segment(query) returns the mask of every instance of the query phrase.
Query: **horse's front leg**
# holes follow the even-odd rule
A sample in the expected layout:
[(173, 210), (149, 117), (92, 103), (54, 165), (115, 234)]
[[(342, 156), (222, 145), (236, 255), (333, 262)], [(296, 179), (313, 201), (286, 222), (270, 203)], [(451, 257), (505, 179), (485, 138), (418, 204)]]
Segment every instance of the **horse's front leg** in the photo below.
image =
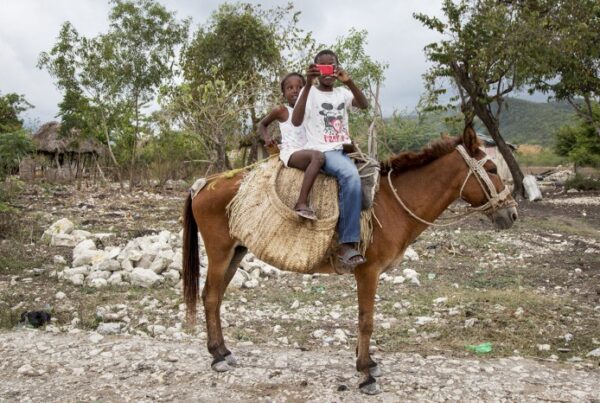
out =
[(365, 375), (365, 378), (359, 387), (362, 392), (368, 394), (379, 394), (381, 390), (376, 382), (375, 377), (380, 376), (380, 370), (376, 362), (371, 359), (369, 351), (370, 342), (373, 329), (373, 324), (375, 297), (378, 284), (379, 273), (376, 267), (371, 267), (367, 264), (358, 268), (355, 272), (355, 276), (357, 283), (357, 289), (359, 309), (359, 325), (356, 368)]

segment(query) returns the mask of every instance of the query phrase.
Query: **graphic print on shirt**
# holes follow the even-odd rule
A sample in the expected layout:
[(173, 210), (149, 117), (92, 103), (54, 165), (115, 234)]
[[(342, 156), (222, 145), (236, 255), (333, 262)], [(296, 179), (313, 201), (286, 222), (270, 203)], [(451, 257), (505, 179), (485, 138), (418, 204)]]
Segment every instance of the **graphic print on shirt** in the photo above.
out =
[(324, 126), (323, 140), (327, 143), (349, 142), (349, 138), (347, 129), (344, 124), (343, 119), (343, 111), (346, 105), (342, 102), (335, 108), (331, 103), (322, 103), (319, 114), (323, 116), (325, 125)]

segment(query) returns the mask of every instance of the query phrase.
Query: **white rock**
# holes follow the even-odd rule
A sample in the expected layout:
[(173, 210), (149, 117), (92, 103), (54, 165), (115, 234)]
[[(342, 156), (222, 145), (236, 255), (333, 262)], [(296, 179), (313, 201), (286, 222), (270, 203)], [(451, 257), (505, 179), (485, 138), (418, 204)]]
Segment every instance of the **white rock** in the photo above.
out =
[(169, 280), (170, 282), (175, 284), (176, 283), (179, 281), (180, 277), (179, 271), (171, 269), (163, 273), (163, 277)]
[(124, 271), (131, 272), (134, 268), (130, 260), (128, 259), (126, 259), (121, 261), (121, 267)]
[(79, 240), (69, 234), (53, 234), (50, 240), (50, 245), (53, 246), (72, 247), (76, 245), (79, 241)]
[(410, 261), (419, 261), (419, 256), (415, 250), (410, 246), (405, 250), (404, 257)]
[(116, 260), (112, 259), (107, 259), (102, 261), (95, 265), (92, 269), (94, 270), (111, 272), (118, 271), (122, 268), (121, 267), (120, 263)]
[(65, 280), (69, 281), (70, 282), (75, 285), (83, 285), (84, 280), (85, 278), (83, 274), (76, 274), (69, 276), (65, 276)]
[(415, 270), (411, 269), (404, 269), (403, 271), (403, 275), (407, 278), (411, 280), (411, 282), (417, 285), (420, 285), (420, 282), (418, 278), (419, 275)]
[(89, 266), (80, 266), (79, 267), (69, 268), (64, 270), (63, 273), (65, 277), (68, 277), (77, 274), (87, 275), (91, 271)]
[(257, 279), (254, 278), (248, 281), (244, 282), (243, 287), (251, 289), (252, 288), (256, 288), (259, 284)]
[(73, 265), (74, 267), (86, 265), (94, 265), (99, 263), (105, 259), (105, 255), (104, 251), (100, 250), (83, 250), (73, 258)]
[(102, 279), (106, 280), (110, 277), (111, 273), (111, 272), (104, 271), (100, 271), (96, 270), (97, 271), (91, 271), (87, 277), (86, 279), (89, 283), (90, 282), (95, 279)]
[(334, 335), (334, 340), (335, 340), (342, 344), (346, 344), (347, 342), (347, 336), (343, 329), (339, 329), (339, 328), (335, 330)]
[(151, 270), (157, 274), (161, 274), (168, 266), (171, 262), (169, 259), (164, 258), (160, 256), (157, 256), (148, 269)]
[(113, 259), (117, 260), (117, 259), (121, 252), (121, 248), (119, 247), (106, 247), (104, 250), (108, 259)]
[(448, 299), (447, 297), (440, 297), (433, 300), (433, 304), (436, 305), (444, 304)]
[(418, 317), (416, 319), (415, 325), (419, 326), (434, 322), (436, 321), (436, 319), (432, 317), (422, 316)]
[(122, 282), (123, 281), (121, 272), (119, 271), (114, 271), (116, 272), (112, 272), (112, 273), (108, 279), (107, 282), (112, 285), (120, 285)]
[(66, 296), (66, 294), (64, 292), (60, 291), (55, 294), (55, 299), (60, 300), (64, 299)]
[(564, 335), (564, 339), (566, 343), (568, 343), (572, 341), (574, 336), (572, 334), (568, 333)]
[(159, 325), (150, 325), (149, 327), (148, 325), (148, 330), (152, 335), (156, 336), (165, 334), (166, 330), (165, 326)]
[(46, 237), (46, 240), (49, 241), (52, 235), (61, 234), (70, 234), (74, 229), (74, 224), (70, 220), (66, 218), (62, 218), (51, 225), (44, 233), (42, 238)]
[(248, 276), (246, 272), (242, 270), (238, 269), (235, 274), (230, 283), (230, 287), (237, 288), (242, 288), (243, 284), (248, 280)]
[(27, 364), (25, 364), (18, 368), (17, 373), (26, 376), (38, 376), (42, 374), (40, 373), (34, 369), (31, 365)]
[(75, 247), (72, 252), (73, 256), (72, 254), (74, 261), (83, 251), (92, 250), (97, 250), (96, 243), (92, 240), (86, 239), (86, 240), (79, 242)]
[(600, 357), (600, 348), (597, 348), (589, 352), (586, 356), (587, 357)]
[(92, 236), (92, 235), (89, 231), (74, 229), (71, 234), (74, 238), (78, 239), (79, 242), (88, 238)]
[(458, 307), (453, 307), (449, 309), (448, 314), (450, 316), (455, 316), (459, 314), (460, 314), (460, 308)]
[(63, 256), (59, 255), (55, 255), (53, 258), (53, 263), (57, 265), (61, 265), (61, 266), (66, 264), (66, 260)]
[(294, 302), (292, 304), (290, 308), (292, 309), (296, 309), (298, 308), (300, 304), (298, 300), (294, 300)]
[(154, 259), (156, 255), (154, 254), (147, 253), (145, 252), (142, 257), (135, 265), (135, 267), (137, 267), (145, 269), (150, 269), (151, 266)]
[(392, 281), (394, 285), (395, 284), (400, 284), (404, 283), (405, 279), (405, 277), (401, 276), (394, 276)]
[(464, 328), (469, 328), (473, 327), (476, 322), (478, 322), (478, 319), (476, 318), (469, 318), (471, 319), (466, 319), (464, 323)]
[(90, 286), (94, 287), (95, 288), (102, 288), (107, 286), (108, 284), (107, 280), (102, 278), (96, 278), (90, 281), (89, 282)]
[(537, 347), (538, 351), (549, 351), (551, 347), (549, 344), (538, 344)]
[(127, 259), (133, 262), (137, 262), (141, 260), (143, 256), (142, 252), (140, 250), (136, 249), (132, 249), (127, 252)]
[(117, 334), (121, 333), (121, 323), (101, 323), (96, 330), (100, 335), (106, 335)]
[(97, 333), (92, 333), (89, 337), (88, 339), (93, 343), (95, 343), (95, 344), (99, 342), (105, 337)]
[(163, 243), (167, 244), (170, 242), (171, 238), (171, 233), (165, 229), (158, 234), (158, 240)]
[(518, 317), (523, 315), (524, 311), (525, 310), (521, 307), (518, 307), (515, 312), (514, 315)]
[(319, 339), (323, 337), (325, 335), (326, 331), (322, 329), (319, 329), (312, 332), (312, 336), (317, 339)]
[(137, 267), (130, 274), (130, 280), (132, 285), (139, 286), (146, 288), (150, 287), (160, 282), (162, 278), (155, 273), (153, 271)]

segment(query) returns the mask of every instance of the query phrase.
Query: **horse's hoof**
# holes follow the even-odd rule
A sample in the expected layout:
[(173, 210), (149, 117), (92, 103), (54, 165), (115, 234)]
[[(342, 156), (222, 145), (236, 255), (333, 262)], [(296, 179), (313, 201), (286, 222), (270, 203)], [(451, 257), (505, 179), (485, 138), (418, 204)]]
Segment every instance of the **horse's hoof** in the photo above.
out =
[(372, 366), (374, 367), (369, 368), (369, 374), (373, 377), (378, 378), (376, 377), (381, 377), (382, 375), (381, 367), (378, 365)]
[(382, 389), (380, 388), (379, 384), (375, 383), (371, 383), (360, 387), (360, 391), (365, 394), (370, 395), (376, 395), (382, 393)]
[(232, 368), (225, 359), (222, 360), (212, 364), (211, 367), (215, 372), (226, 372), (232, 369)]
[(359, 385), (360, 391), (365, 394), (370, 395), (375, 395), (381, 393), (382, 391), (381, 389), (374, 378), (370, 375), (366, 380)]
[(237, 360), (234, 356), (234, 355), (230, 353), (223, 358), (225, 358), (225, 362), (230, 366), (235, 367), (237, 367), (239, 364)]

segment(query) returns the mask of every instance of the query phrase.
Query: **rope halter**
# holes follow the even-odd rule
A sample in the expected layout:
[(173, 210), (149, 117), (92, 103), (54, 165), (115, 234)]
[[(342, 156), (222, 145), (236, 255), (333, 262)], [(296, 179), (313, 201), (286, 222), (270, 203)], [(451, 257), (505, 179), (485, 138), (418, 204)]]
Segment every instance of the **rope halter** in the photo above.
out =
[(471, 210), (484, 212), (487, 214), (492, 213), (499, 208), (516, 206), (516, 201), (507, 199), (511, 196), (509, 188), (505, 186), (503, 190), (498, 193), (484, 166), (487, 161), (492, 161), (492, 158), (488, 155), (479, 160), (471, 157), (467, 152), (463, 145), (458, 145), (456, 148), (465, 161), (469, 168), (469, 171), (461, 187), (459, 194), (459, 198), (463, 200), (463, 191), (471, 175), (473, 175), (478, 182), (483, 192), (487, 199), (487, 201), (484, 205), (476, 207), (470, 207)]
[(474, 212), (482, 212), (486, 214), (490, 214), (500, 208), (517, 206), (517, 203), (513, 200), (509, 200), (510, 192), (506, 186), (502, 191), (498, 193), (487, 172), (483, 167), (486, 162), (493, 159), (487, 155), (480, 160), (471, 157), (467, 152), (463, 145), (458, 145), (456, 148), (470, 169), (461, 187), (459, 194), (459, 198), (466, 201), (462, 196), (463, 191), (470, 176), (473, 175), (477, 180), (488, 201), (484, 205), (476, 207), (468, 207), (466, 212), (459, 219), (441, 224), (432, 223), (417, 216), (414, 212), (410, 210), (398, 195), (391, 180), (392, 168), (388, 172), (388, 182), (394, 196), (399, 203), (411, 217), (420, 222), (430, 226), (443, 227), (455, 224), (462, 221)]

